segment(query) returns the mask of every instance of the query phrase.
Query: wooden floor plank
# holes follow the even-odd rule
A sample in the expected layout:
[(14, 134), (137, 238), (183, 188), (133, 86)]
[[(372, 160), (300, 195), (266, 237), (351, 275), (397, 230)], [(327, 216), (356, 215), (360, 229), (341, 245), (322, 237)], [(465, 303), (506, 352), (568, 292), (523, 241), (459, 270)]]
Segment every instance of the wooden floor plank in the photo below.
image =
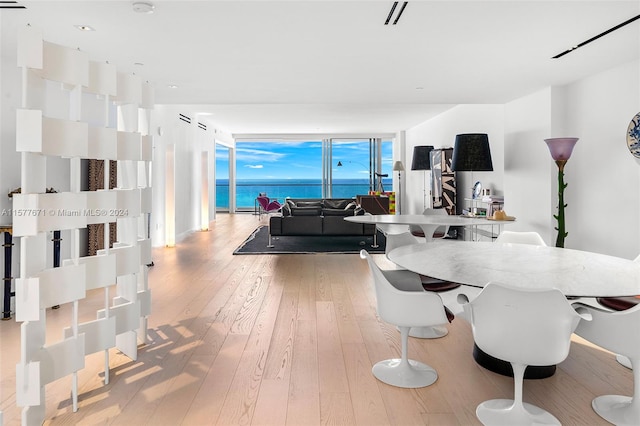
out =
[[(152, 291), (152, 313), (149, 319), (149, 344), (140, 347), (136, 362), (115, 350), (109, 351), (110, 384), (103, 385), (103, 354), (91, 354), (79, 375), (79, 412), (72, 413), (69, 376), (46, 386), (46, 425), (181, 425), (188, 426), (246, 424), (261, 425), (317, 425), (328, 423), (351, 425), (480, 425), (475, 415), (476, 405), (488, 399), (513, 397), (513, 379), (492, 373), (477, 365), (471, 356), (473, 342), (470, 325), (459, 316), (448, 326), (449, 334), (441, 339), (409, 339), (409, 356), (433, 366), (440, 376), (434, 385), (419, 389), (402, 389), (381, 383), (370, 374), (373, 363), (400, 355), (400, 340), (397, 328), (378, 319), (374, 292), (367, 264), (357, 254), (275, 255), (232, 255), (233, 251), (260, 224), (269, 223), (250, 214), (219, 214), (207, 232), (194, 232), (174, 247), (153, 249), (154, 266), (149, 269), (149, 284)], [(631, 395), (633, 387), (632, 372), (618, 364), (613, 355), (575, 337), (569, 355), (552, 378), (524, 383), (524, 399), (548, 409), (566, 426), (609, 424), (595, 414), (589, 405), (594, 396), (610, 393)], [(21, 409), (15, 405), (15, 365), (20, 359), (20, 323), (3, 320), (0, 324), (0, 405), (5, 426), (20, 425)], [(71, 305), (62, 305), (59, 310), (47, 309), (47, 340), (55, 342), (71, 320)], [(95, 311), (105, 303), (102, 290), (90, 292), (80, 306), (79, 317), (83, 320), (95, 318)], [(459, 312), (455, 293), (446, 293), (441, 297)], [(395, 268), (382, 254), (372, 257), (385, 268)]]

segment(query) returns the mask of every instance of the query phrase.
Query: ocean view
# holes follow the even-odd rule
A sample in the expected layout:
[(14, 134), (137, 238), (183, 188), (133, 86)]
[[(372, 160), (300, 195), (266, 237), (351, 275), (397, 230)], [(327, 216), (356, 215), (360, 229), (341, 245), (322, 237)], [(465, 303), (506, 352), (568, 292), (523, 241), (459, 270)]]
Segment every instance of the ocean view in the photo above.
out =
[[(273, 180), (236, 180), (236, 208), (241, 209), (253, 209), (255, 200), (259, 193), (266, 193), (268, 197), (281, 201), (287, 198), (322, 198), (322, 183), (321, 179), (277, 179)], [(367, 194), (369, 190), (369, 179), (333, 179), (333, 198), (352, 198), (356, 195)], [(224, 209), (229, 207), (229, 182), (225, 179), (217, 179), (216, 184), (216, 207)], [(392, 190), (392, 179), (383, 179), (384, 190)]]

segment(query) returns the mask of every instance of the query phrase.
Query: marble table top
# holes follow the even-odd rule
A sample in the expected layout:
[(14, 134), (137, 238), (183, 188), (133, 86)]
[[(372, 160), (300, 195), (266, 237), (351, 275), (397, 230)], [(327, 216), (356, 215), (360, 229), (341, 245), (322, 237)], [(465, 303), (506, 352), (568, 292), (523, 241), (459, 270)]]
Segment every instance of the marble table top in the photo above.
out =
[(345, 217), (346, 221), (359, 223), (372, 224), (387, 224), (420, 225), (470, 226), (484, 225), (493, 226), (512, 223), (514, 221), (499, 221), (483, 218), (448, 215), (425, 215), (421, 214), (403, 215), (392, 215), (367, 215), (351, 216)]
[(640, 262), (591, 252), (544, 246), (505, 243), (454, 241), (443, 241), (430, 244), (414, 244), (400, 247), (393, 250), (388, 254), (389, 259), (402, 267), (412, 271), (437, 278), (482, 288), (488, 282), (493, 281), (524, 288), (557, 288), (568, 296), (600, 297), (611, 296), (630, 296), (640, 294)]

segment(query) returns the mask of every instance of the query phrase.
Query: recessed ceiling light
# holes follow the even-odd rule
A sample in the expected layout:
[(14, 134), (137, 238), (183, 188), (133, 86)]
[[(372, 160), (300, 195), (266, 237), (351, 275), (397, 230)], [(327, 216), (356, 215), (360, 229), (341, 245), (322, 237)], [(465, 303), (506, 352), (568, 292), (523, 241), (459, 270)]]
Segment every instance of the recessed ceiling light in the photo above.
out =
[(154, 12), (154, 8), (155, 6), (150, 2), (134, 2), (132, 5), (134, 12), (139, 13), (150, 14)]
[(75, 25), (76, 28), (82, 31), (95, 31), (95, 29), (90, 26), (86, 25)]
[(175, 89), (179, 87), (176, 85), (168, 85), (168, 88), (173, 89)]

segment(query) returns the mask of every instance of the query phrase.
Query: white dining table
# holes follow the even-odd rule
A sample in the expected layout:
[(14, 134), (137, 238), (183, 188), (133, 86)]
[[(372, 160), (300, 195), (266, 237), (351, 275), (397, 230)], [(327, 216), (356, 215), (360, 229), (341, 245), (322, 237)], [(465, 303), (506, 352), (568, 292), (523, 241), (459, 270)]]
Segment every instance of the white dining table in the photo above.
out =
[(464, 227), (487, 226), (500, 226), (505, 224), (514, 223), (514, 221), (499, 220), (495, 220), (479, 217), (472, 217), (452, 215), (426, 215), (422, 214), (396, 215), (386, 214), (384, 215), (367, 215), (351, 216), (345, 217), (346, 221), (366, 224), (385, 225), (415, 225), (421, 227), (425, 236), (425, 242), (430, 242), (435, 229), (440, 226), (455, 226)]
[(627, 259), (591, 252), (563, 248), (506, 243), (455, 241), (442, 241), (435, 244), (415, 244), (399, 247), (388, 253), (388, 258), (399, 266), (418, 273), (471, 286), (482, 287), (492, 281), (528, 289), (545, 288), (557, 288), (567, 296), (588, 297), (631, 296), (640, 294), (640, 263)]

